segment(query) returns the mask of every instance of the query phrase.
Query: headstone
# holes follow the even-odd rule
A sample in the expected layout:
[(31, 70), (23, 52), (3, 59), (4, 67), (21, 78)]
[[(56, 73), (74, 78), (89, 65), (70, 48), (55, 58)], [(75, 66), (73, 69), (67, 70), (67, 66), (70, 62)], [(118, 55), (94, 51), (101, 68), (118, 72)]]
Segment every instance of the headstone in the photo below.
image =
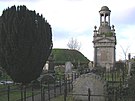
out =
[(55, 81), (55, 80), (54, 76), (53, 76), (49, 74), (44, 74), (46, 75), (43, 75), (39, 78), (42, 83), (54, 83)]
[(107, 63), (106, 66), (106, 71), (109, 72), (111, 67), (109, 63)]
[(47, 64), (49, 65), (48, 72), (50, 73), (54, 73), (54, 59), (53, 54), (51, 54), (48, 59), (49, 63)]
[(48, 71), (49, 65), (49, 61), (47, 61), (43, 68), (44, 71)]
[(129, 69), (128, 67), (128, 77), (130, 77), (131, 67), (132, 63), (130, 61), (128, 64)]
[[(87, 97), (88, 93), (88, 90), (90, 87), (91, 95), (104, 95), (106, 92), (106, 87), (105, 89), (106, 82), (102, 79), (101, 78), (101, 77), (97, 75), (92, 73), (87, 73), (89, 74), (84, 74), (79, 77), (79, 79), (78, 77), (74, 83), (73, 92), (75, 95), (73, 96), (74, 100), (75, 101), (88, 101), (88, 95)], [(105, 101), (105, 97), (103, 96), (90, 96), (90, 101)]]
[(88, 64), (90, 71), (94, 68), (92, 62), (89, 62)]
[(72, 73), (72, 63), (69, 61), (65, 63), (65, 73)]

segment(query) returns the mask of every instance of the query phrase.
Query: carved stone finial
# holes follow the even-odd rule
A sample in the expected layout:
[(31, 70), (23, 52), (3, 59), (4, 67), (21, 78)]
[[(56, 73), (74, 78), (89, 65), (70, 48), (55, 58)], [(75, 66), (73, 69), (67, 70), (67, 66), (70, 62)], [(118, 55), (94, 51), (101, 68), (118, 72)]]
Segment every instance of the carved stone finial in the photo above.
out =
[(114, 25), (112, 25), (112, 29), (114, 29)]
[(97, 28), (96, 24), (94, 27), (95, 31)]

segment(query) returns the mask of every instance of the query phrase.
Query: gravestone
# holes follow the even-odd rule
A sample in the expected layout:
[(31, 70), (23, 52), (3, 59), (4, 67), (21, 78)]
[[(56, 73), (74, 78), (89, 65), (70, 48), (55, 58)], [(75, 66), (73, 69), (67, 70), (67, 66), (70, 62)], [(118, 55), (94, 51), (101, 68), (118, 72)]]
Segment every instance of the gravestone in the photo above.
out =
[(94, 69), (92, 62), (89, 62), (88, 64), (90, 71), (93, 69)]
[(43, 75), (39, 78), (42, 83), (46, 83), (50, 84), (55, 82), (55, 80), (54, 76), (53, 76), (49, 74), (45, 74)]
[(128, 66), (128, 77), (132, 76), (130, 75), (131, 73), (130, 74), (131, 70), (132, 63), (133, 62), (129, 61)]
[(71, 73), (72, 75), (72, 68), (73, 64), (69, 61), (65, 63), (65, 76), (67, 80), (70, 80), (72, 76)]
[(109, 72), (111, 70), (111, 66), (108, 62), (106, 65), (106, 72)]
[(49, 65), (48, 72), (50, 73), (54, 73), (54, 57), (52, 53), (51, 54), (48, 59), (49, 63), (47, 64)]
[[(78, 78), (76, 80), (73, 85), (74, 86), (73, 88), (73, 92), (75, 95), (73, 96), (74, 100), (75, 101), (88, 101), (88, 95), (87, 97), (88, 93), (88, 90), (90, 87), (91, 95), (104, 95), (106, 92), (106, 83), (105, 81), (101, 79), (101, 77), (97, 75), (92, 73), (87, 73), (89, 74), (84, 74), (82, 75)], [(105, 101), (105, 97), (103, 96), (90, 96), (90, 101)], [(87, 94), (86, 95), (86, 96), (83, 95)]]
[(65, 63), (65, 73), (72, 73), (72, 63), (69, 61)]

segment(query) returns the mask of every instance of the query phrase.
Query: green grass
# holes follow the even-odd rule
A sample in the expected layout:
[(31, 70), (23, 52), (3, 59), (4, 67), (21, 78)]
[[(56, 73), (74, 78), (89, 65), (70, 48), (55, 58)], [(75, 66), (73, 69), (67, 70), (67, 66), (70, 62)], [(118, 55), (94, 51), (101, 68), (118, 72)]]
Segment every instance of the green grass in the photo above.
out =
[(5, 88), (7, 86), (3, 85), (0, 85), (0, 89)]
[[(21, 95), (20, 92), (11, 92), (9, 96), (10, 100), (11, 101), (15, 101), (19, 99), (21, 99)], [(1, 95), (0, 100), (1, 101), (8, 101), (8, 94), (3, 94), (5, 95)]]
[[(21, 99), (21, 92), (20, 88), (16, 85), (12, 85), (11, 84), (10, 89), (13, 89), (9, 91), (9, 97), (10, 101), (15, 101)], [(8, 93), (7, 89), (9, 89), (7, 87), (9, 86), (6, 85), (0, 85), (0, 101), (8, 101)], [(29, 88), (25, 89), (27, 90), (26, 93), (26, 97), (32, 96), (32, 92), (30, 87), (30, 90)], [(39, 89), (34, 89), (34, 95), (38, 94), (40, 91)]]
[(54, 56), (55, 63), (59, 63), (58, 64), (60, 63), (65, 64), (65, 62), (70, 61), (73, 63), (78, 64), (78, 62), (88, 64), (89, 62), (89, 60), (80, 52), (76, 50), (66, 49), (53, 49), (52, 52)]
[[(19, 91), (11, 91), (9, 95), (10, 101), (15, 101), (21, 99), (21, 92)], [(0, 100), (1, 101), (8, 101), (8, 94), (3, 94), (5, 95), (1, 95)], [(31, 92), (27, 92), (26, 94), (27, 98), (28, 96), (32, 96), (32, 93)]]

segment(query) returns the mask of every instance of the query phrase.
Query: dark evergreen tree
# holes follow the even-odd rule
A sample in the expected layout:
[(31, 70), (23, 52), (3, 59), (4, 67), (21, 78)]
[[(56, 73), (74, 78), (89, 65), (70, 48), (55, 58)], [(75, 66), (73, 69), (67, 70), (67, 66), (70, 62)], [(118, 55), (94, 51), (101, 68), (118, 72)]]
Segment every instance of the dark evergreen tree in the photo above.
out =
[(4, 10), (2, 15), (0, 18), (0, 65), (6, 70), (7, 74), (11, 76), (11, 78), (16, 82), (23, 83), (28, 83), (40, 76), (40, 74), (42, 71), (42, 69), (48, 58), (51, 52), (52, 48), (52, 33), (50, 24), (45, 20), (42, 15), (40, 15), (34, 11), (29, 10), (25, 7), (27, 6), (21, 6), (15, 7), (17, 6), (13, 6), (10, 8), (6, 8), (8, 9)]

